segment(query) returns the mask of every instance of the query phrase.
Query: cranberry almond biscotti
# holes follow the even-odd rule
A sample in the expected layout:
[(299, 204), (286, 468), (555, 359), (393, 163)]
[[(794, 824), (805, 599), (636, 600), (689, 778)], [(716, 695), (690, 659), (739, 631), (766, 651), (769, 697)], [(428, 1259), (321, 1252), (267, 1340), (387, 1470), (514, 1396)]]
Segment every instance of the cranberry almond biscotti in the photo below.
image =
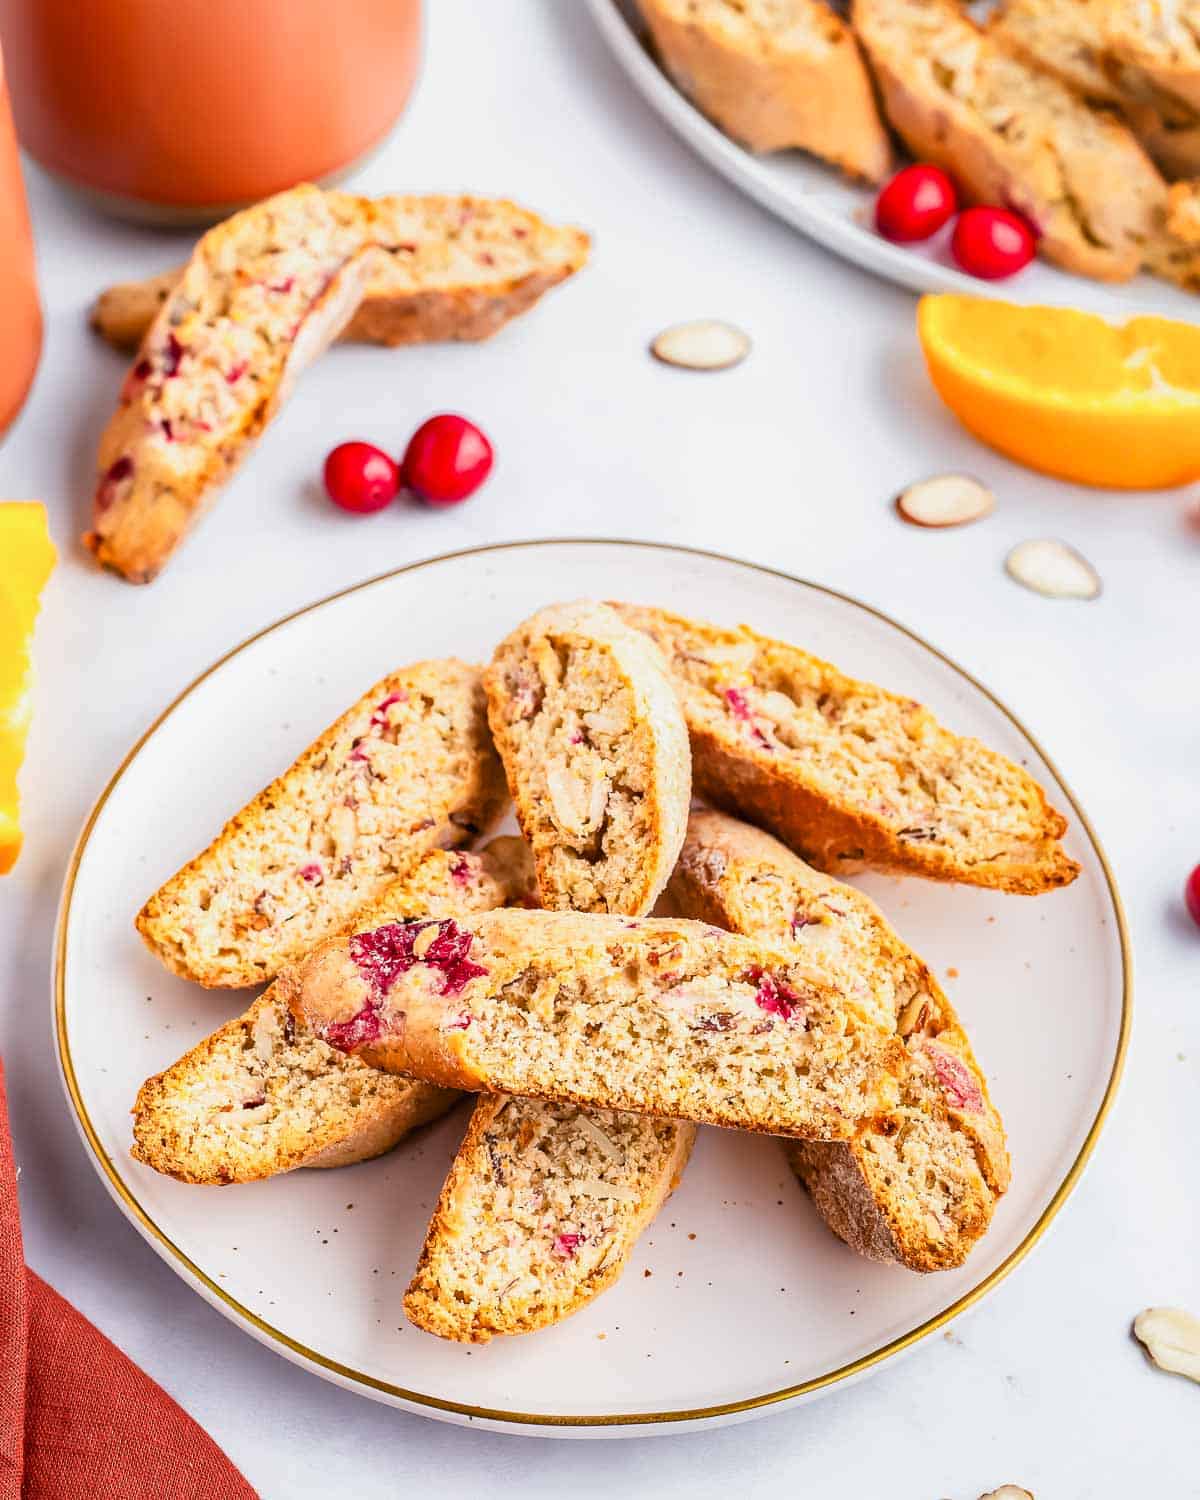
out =
[(865, 1255), (923, 1272), (958, 1267), (986, 1229), (1011, 1176), (1003, 1128), (959, 1020), (927, 966), (904, 945), (872, 902), (859, 891), (811, 868), (769, 835), (717, 812), (695, 812), (669, 892), (681, 912), (772, 943), (868, 985), (890, 1014), (906, 1052), (898, 1106), (842, 1142), (793, 1141), (788, 1144), (789, 1159), (827, 1223), (843, 1240)]
[[(258, 1180), (297, 1168), (347, 1165), (386, 1152), (412, 1130), (444, 1113), (459, 1097), (458, 1093), (379, 1071), (296, 1027), (276, 986), (271, 986), (244, 1014), (226, 1024), (140, 1088), (133, 1111), (134, 1157), (166, 1175), (194, 1184), (217, 1185)], [(427, 914), (455, 916), (533, 900), (533, 871), (527, 848), (519, 838), (499, 838), (478, 853), (433, 850), (407, 876), (392, 883), (361, 921), (366, 925)]]
[(173, 973), (209, 987), (242, 988), (264, 982), (341, 928), (432, 848), (465, 845), (490, 828), (507, 805), (503, 774), (488, 734), (480, 670), (451, 658), (406, 667), (379, 682), (297, 759), (293, 765), (230, 820), (211, 845), (156, 890), (137, 917), (136, 927), (149, 947)]
[(464, 919), (393, 924), (326, 943), (277, 981), (297, 1022), (331, 1044), (379, 1067), (451, 1088), (504, 1093), (777, 1134), (826, 1139), (849, 1139), (860, 1122), (894, 1106), (903, 1051), (875, 1007), (797, 959), (763, 944), (688, 921), (513, 910)]
[(543, 908), (643, 916), (663, 889), (683, 843), (691, 794), (691, 765), (687, 731), (671, 680), (657, 647), (604, 604), (583, 601), (546, 608), (519, 626), (499, 646), (484, 676), (489, 722), (523, 832), (532, 847)]
[[(523, 825), (534, 844), (543, 906), (599, 910), (637, 918), (650, 909), (679, 853), (690, 803), (690, 765), (686, 727), (658, 650), (604, 606), (585, 602), (543, 610), (502, 643), (486, 676), (491, 722)], [(642, 1231), (677, 1183), (694, 1141), (695, 1125), (616, 1111), (590, 1111), (537, 1098), (481, 1097), (435, 1210), (404, 1308), (413, 1323), (439, 1336), (471, 1343), (542, 1328), (574, 1313), (619, 1277)]]
[(893, 157), (890, 142), (876, 105), (872, 84), (850, 27), (826, 0), (743, 0), (735, 6), (724, 0), (637, 0), (660, 58), (678, 87), (725, 132), (758, 153), (798, 147), (833, 163), (851, 176), (878, 183), (887, 175)]
[(504, 1095), (482, 1095), (437, 1205), (404, 1305), (409, 1320), (431, 1333), (460, 1342), (483, 1343), (495, 1335), (522, 1334), (551, 1325), (580, 1309), (619, 1278), (640, 1235), (677, 1184), (692, 1148), (696, 1127), (690, 1123)]
[[(471, 196), (391, 195), (373, 200), (374, 231), (379, 251), (369, 275), (362, 300), (340, 338), (392, 347), (440, 341), (476, 341), (486, 339), (536, 303), (543, 294), (582, 268), (588, 256), (589, 237), (576, 227), (552, 225), (510, 201)], [(121, 350), (135, 350), (187, 269), (177, 267), (147, 279), (112, 286), (100, 295), (91, 312), (92, 327), (108, 342)], [(324, 195), (334, 217), (353, 223), (363, 212), (363, 200), (347, 193), (329, 192)]]
[(659, 643), (672, 671), (690, 732), (696, 790), (707, 800), (772, 832), (819, 869), (835, 875), (865, 866), (1026, 894), (1048, 891), (1074, 881), (1079, 867), (1060, 848), (1066, 823), (1028, 772), (973, 739), (953, 735), (921, 704), (852, 678), (794, 646), (756, 634), (746, 627), (726, 629), (647, 607), (620, 604), (613, 607)]
[[(375, 201), (300, 186), (237, 214), (203, 236), (147, 332), (114, 414), (100, 442), (92, 529), (83, 540), (101, 563), (134, 583), (152, 581), (282, 406), (296, 377), (348, 324), (369, 286), (391, 265), (394, 279), (405, 279), (398, 258), (380, 247), (395, 242), (395, 225)], [(411, 304), (395, 316), (408, 329), (420, 322), (430, 337), (440, 325), (450, 334), (470, 301), (453, 273), (408, 287), (425, 295), (422, 308)], [(505, 299), (497, 307), (487, 295), (473, 309), (489, 332), (509, 315)], [(537, 296), (549, 282), (544, 279), (509, 293), (516, 308)], [(461, 233), (471, 244), (470, 210), (464, 207)], [(388, 318), (377, 298), (373, 317), (379, 326)], [(498, 258), (496, 249), (482, 248), (483, 264)], [(574, 266), (568, 253), (561, 275)], [(443, 242), (446, 259), (455, 253)]]

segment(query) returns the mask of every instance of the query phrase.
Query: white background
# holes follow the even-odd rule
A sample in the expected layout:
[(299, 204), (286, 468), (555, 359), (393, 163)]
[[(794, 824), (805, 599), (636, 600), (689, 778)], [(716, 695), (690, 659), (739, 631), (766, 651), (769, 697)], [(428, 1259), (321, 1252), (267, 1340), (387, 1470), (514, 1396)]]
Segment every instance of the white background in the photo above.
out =
[[(0, 494), (45, 499), (62, 556), (39, 628), (36, 715), (24, 780), (27, 850), (0, 890), (0, 1033), (18, 1156), (27, 1259), (183, 1403), (267, 1497), (402, 1495), (426, 1489), (521, 1496), (804, 1494), (863, 1500), (966, 1500), (1009, 1480), (1046, 1499), (1197, 1495), (1197, 1389), (1149, 1368), (1127, 1331), (1133, 1314), (1150, 1303), (1200, 1307), (1197, 1205), (1200, 935), (1183, 914), (1179, 888), (1200, 852), (1199, 528), (1187, 521), (1188, 495), (1124, 496), (1079, 490), (1030, 475), (975, 445), (939, 406), (922, 375), (910, 296), (836, 262), (745, 201), (689, 155), (632, 92), (571, 0), (440, 0), (431, 9), (426, 70), (410, 114), (359, 182), (366, 189), (463, 189), (508, 196), (594, 232), (595, 258), (584, 274), (490, 344), (402, 351), (338, 350), (315, 369), (214, 514), (155, 586), (136, 590), (91, 569), (74, 540), (86, 520), (95, 443), (119, 386), (123, 363), (87, 334), (84, 310), (101, 285), (182, 259), (187, 242), (105, 223), (28, 170), (49, 336), (33, 400), (0, 453)], [(798, 1412), (699, 1435), (584, 1444), (492, 1436), (405, 1415), (331, 1387), (256, 1344), (190, 1292), (121, 1218), (84, 1156), (54, 1074), (48, 996), (54, 906), (70, 848), (89, 806), (132, 741), (178, 690), (229, 646), (288, 611), (360, 578), (420, 557), (486, 541), (573, 533), (658, 538), (734, 552), (851, 592), (908, 624), (977, 673), (1043, 741), (1088, 809), (1112, 858), (1131, 918), (1137, 974), (1134, 1038), (1123, 1090), (1088, 1175), (1041, 1246), (987, 1304), (901, 1361)], [(315, 484), (328, 447), (359, 435), (398, 449), (419, 419), (445, 407), (473, 414), (497, 443), (497, 473), (474, 502), (445, 514), (400, 507), (364, 522), (333, 511)], [(916, 476), (965, 466), (997, 491), (995, 517), (958, 533), (926, 534), (894, 520), (890, 497)], [(1013, 542), (1038, 534), (1064, 536), (1092, 558), (1107, 586), (1095, 604), (1053, 603), (1016, 588), (1000, 565)], [(754, 336), (753, 358), (726, 376), (691, 376), (652, 363), (644, 345), (667, 322), (703, 314), (731, 318)], [(570, 579), (552, 578), (546, 597), (571, 595)]]

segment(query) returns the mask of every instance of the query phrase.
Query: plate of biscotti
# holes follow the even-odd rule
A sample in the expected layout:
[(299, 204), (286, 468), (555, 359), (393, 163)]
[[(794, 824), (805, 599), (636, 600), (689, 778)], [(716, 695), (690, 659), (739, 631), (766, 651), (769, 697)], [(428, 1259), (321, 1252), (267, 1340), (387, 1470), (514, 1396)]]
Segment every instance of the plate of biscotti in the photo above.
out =
[[(596, 27), (622, 71), (667, 125), (740, 190), (835, 253), (869, 271), (919, 291), (960, 291), (1030, 303), (1078, 306), (1117, 318), (1144, 312), (1193, 321), (1200, 278), (1200, 235), (1194, 179), (1200, 177), (1200, 53), (1193, 37), (1152, 6), (1110, 6), (1098, 0), (1012, 0), (966, 5), (954, 0), (752, 0), (587, 0)], [(874, 227), (874, 204), (879, 185), (909, 160), (934, 163), (952, 176), (962, 200), (1013, 210), (1034, 229), (1039, 257), (1016, 274), (995, 282), (963, 273), (952, 256), (950, 226), (923, 243), (892, 243)]]
[(437, 557), (356, 586), (263, 630), (188, 686), (130, 751), (82, 830), (63, 893), (55, 975), (56, 1039), (68, 1097), (97, 1170), (129, 1221), (195, 1291), (283, 1356), (371, 1398), (440, 1418), (523, 1432), (622, 1436), (730, 1421), (813, 1397), (896, 1356), (1000, 1284), (1037, 1241), (1074, 1186), (1113, 1101), (1130, 1021), (1128, 955), (1119, 899), (1103, 854), (1074, 796), (1027, 730), (975, 679), (901, 625), (848, 596), (749, 563), (663, 544), (574, 540), (513, 543)]

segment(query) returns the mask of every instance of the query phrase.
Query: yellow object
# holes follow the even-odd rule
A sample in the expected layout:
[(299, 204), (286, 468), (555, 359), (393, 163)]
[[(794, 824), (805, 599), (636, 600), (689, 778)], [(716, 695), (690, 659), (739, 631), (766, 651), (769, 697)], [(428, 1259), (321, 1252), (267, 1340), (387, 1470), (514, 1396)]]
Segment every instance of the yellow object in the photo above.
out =
[(54, 565), (56, 554), (48, 532), (45, 506), (32, 502), (0, 502), (0, 875), (10, 871), (21, 849), (17, 777), (23, 758), (31, 711), (30, 692), (32, 681), (32, 637), (42, 589)]
[(1154, 489), (1178, 486), (1200, 478), (1200, 327), (1146, 315), (1115, 326), (1092, 314), (1061, 308), (1020, 306), (982, 298), (947, 294), (923, 296), (918, 307), (918, 332), (932, 382), (947, 406), (974, 435), (1014, 460), (1038, 470), (1084, 484), (1118, 489)]

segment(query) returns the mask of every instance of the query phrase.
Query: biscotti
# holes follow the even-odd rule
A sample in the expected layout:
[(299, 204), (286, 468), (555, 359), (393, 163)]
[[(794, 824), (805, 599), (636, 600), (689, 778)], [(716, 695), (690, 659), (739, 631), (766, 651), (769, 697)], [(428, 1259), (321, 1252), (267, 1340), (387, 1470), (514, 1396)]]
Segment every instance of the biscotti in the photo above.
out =
[[(134, 583), (153, 579), (282, 405), (296, 377), (349, 322), (371, 281), (388, 261), (381, 248), (396, 231), (374, 201), (300, 186), (246, 210), (205, 234), (150, 327), (100, 445), (92, 529), (83, 539), (101, 563)], [(427, 303), (424, 322), (432, 326), (437, 311)], [(469, 215), (463, 231), (470, 242)]]
[(503, 911), (466, 919), (393, 924), (327, 943), (279, 978), (294, 1019), (329, 1043), (376, 1066), (447, 1087), (506, 1093), (776, 1134), (838, 1139), (851, 1136), (858, 1122), (891, 1107), (903, 1050), (858, 999), (767, 946), (696, 923), (555, 912)]
[(549, 909), (640, 915), (649, 911), (671, 872), (684, 838), (691, 792), (690, 756), (687, 731), (672, 683), (657, 647), (605, 605), (583, 601), (544, 609), (521, 625), (500, 644), (484, 676), (489, 722), (523, 832), (532, 847), (542, 907)]
[(951, 0), (853, 0), (852, 21), (878, 82), (888, 120), (916, 157), (948, 169), (969, 201), (1007, 204), (1024, 215), (1036, 228), (1040, 253), (1066, 269), (1103, 280), (1123, 281), (1135, 275), (1145, 261), (1147, 244), (1163, 231), (1165, 184), (1129, 129), (1113, 116), (1095, 110), (1055, 78), (1030, 66), (988, 36)]
[(1168, 178), (1192, 177), (1200, 172), (1200, 113), (1160, 89), (1145, 73), (1114, 53), (1109, 29), (1115, 10), (1109, 0), (1005, 0), (988, 16), (988, 35), (1033, 65), (1051, 73), (1092, 102), (1118, 109), (1152, 159)]
[(341, 331), (361, 300), (375, 257), (369, 208), (361, 225), (342, 224), (319, 189), (301, 186), (241, 212), (202, 236), (182, 276), (147, 333), (100, 444), (92, 526), (83, 541), (101, 563), (134, 583), (153, 579), (279, 409), (296, 377)]
[(494, 824), (506, 803), (503, 773), (488, 736), (483, 690), (478, 668), (449, 659), (416, 664), (384, 678), (304, 752), (295, 763), (228, 822), (212, 844), (155, 892), (138, 915), (136, 925), (147, 945), (175, 974), (209, 987), (244, 988), (272, 978), (284, 964), (297, 960), (374, 901), (430, 848), (467, 844)]
[(877, 183), (888, 173), (892, 158), (891, 145), (877, 110), (872, 86), (852, 31), (825, 0), (745, 0), (734, 7), (723, 0), (637, 0), (665, 69), (682, 91), (725, 132), (757, 153), (798, 147), (834, 164), (853, 177)]
[(926, 965), (902, 943), (873, 903), (862, 893), (812, 869), (771, 836), (719, 813), (695, 812), (669, 892), (681, 915), (702, 919), (796, 952), (867, 984), (888, 1011), (907, 1051), (898, 1107), (881, 1118), (864, 1124), (850, 1142), (789, 1142), (789, 1158), (825, 1220), (842, 1239), (865, 1255), (924, 1272), (960, 1266), (987, 1226), (1011, 1175), (1003, 1128), (965, 1034), (951, 1006)]
[[(391, 195), (373, 200), (372, 216), (379, 255), (370, 271), (363, 298), (341, 335), (344, 340), (398, 346), (440, 341), (485, 340), (538, 301), (543, 294), (579, 270), (587, 260), (589, 237), (577, 228), (554, 226), (510, 201), (469, 196)], [(100, 294), (91, 312), (92, 327), (108, 342), (121, 349), (135, 349), (178, 284), (185, 268), (177, 267), (145, 280), (117, 285)], [(363, 200), (344, 193), (325, 194), (335, 217), (352, 221), (364, 213)]]
[[(158, 1171), (189, 1183), (215, 1185), (258, 1180), (297, 1168), (345, 1165), (385, 1152), (416, 1127), (446, 1112), (458, 1094), (376, 1070), (295, 1027), (277, 986), (271, 987), (241, 1016), (226, 1024), (140, 1088), (134, 1108), (133, 1156)], [(426, 855), (405, 879), (395, 881), (361, 920), (371, 923), (425, 914), (460, 915), (533, 899), (532, 863), (521, 839), (497, 839), (480, 853), (435, 850)]]
[(725, 629), (640, 606), (616, 605), (627, 622), (647, 631), (663, 650), (676, 682), (691, 736), (694, 784), (705, 800), (771, 831), (820, 870), (837, 875), (865, 866), (1029, 894), (1071, 883), (1079, 869), (1058, 844), (1067, 824), (1027, 772), (977, 741), (952, 734), (920, 704), (846, 675), (798, 648), (742, 628)]
[(481, 1343), (496, 1335), (522, 1334), (554, 1324), (590, 1301), (619, 1277), (638, 1237), (678, 1182), (694, 1141), (694, 1125), (610, 1111), (583, 1111), (569, 1104), (487, 1095), (480, 1099), (436, 1209), (416, 1273), (403, 1299), (409, 1320), (431, 1333), (460, 1342)]

